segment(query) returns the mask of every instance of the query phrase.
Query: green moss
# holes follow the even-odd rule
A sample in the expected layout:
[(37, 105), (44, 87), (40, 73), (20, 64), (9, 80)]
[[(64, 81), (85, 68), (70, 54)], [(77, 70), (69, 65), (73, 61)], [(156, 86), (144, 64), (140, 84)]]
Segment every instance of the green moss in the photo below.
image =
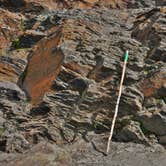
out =
[(20, 25), (20, 29), (21, 31), (25, 31), (26, 29), (26, 25), (25, 20), (21, 19)]
[(144, 135), (148, 136), (149, 135), (153, 133), (151, 132), (146, 128), (145, 127), (141, 121), (141, 120), (133, 118), (133, 120), (138, 122), (140, 125), (140, 127)]
[(121, 127), (123, 127), (129, 124), (130, 120), (131, 119), (125, 119), (117, 121), (118, 125), (119, 123)]
[(156, 99), (156, 103), (159, 104), (160, 104), (164, 101), (166, 104), (166, 97), (164, 96), (160, 96)]
[(148, 71), (144, 70), (143, 73), (145, 75), (149, 74), (148, 73)]
[(161, 103), (161, 99), (156, 99), (156, 103), (159, 104)]
[(104, 123), (96, 120), (94, 120), (93, 124), (93, 128), (97, 130), (103, 128), (104, 128), (109, 130), (109, 127), (107, 125), (103, 124)]
[(4, 128), (0, 128), (0, 135), (1, 137), (4, 132)]
[(28, 96), (24, 102), (26, 103), (30, 103), (30, 101), (31, 101), (29, 97)]
[(19, 38), (15, 38), (12, 42), (12, 46), (17, 49), (18, 48), (20, 47), (21, 43)]
[(148, 135), (153, 134), (147, 129), (146, 129), (142, 123), (140, 123), (140, 127), (142, 131), (144, 134), (144, 135)]

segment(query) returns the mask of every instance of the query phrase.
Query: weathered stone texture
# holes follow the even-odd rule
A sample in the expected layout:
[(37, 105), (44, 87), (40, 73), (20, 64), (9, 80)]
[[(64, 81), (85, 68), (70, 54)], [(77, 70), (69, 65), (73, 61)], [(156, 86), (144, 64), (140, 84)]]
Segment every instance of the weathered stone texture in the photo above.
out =
[[(165, 96), (166, 92), (165, 61), (166, 44), (165, 29), (165, 7), (132, 9), (134, 8), (155, 6), (148, 1), (101, 1), (97, 0), (89, 1), (41, 1), (8, 1), (1, 1), (1, 11), (0, 21), (4, 26), (0, 25), (1, 40), (0, 71), (0, 149), (2, 158), (0, 164), (5, 162), (10, 165), (58, 165), (82, 165), (96, 163), (96, 161), (102, 165), (109, 165), (110, 161), (115, 165), (121, 165), (124, 158), (123, 165), (153, 165), (165, 162), (165, 151), (161, 145), (165, 145), (166, 127), (166, 101)], [(109, 159), (101, 157), (99, 153), (103, 155), (108, 137), (116, 103), (125, 50), (129, 50), (129, 57), (117, 121), (112, 141), (123, 142), (133, 142), (137, 144), (125, 143), (114, 143)], [(146, 158), (141, 154), (148, 154), (150, 162), (145, 160)], [(142, 162), (135, 162), (136, 153)], [(123, 10), (109, 9), (109, 8), (131, 8)], [(148, 148), (137, 143), (154, 147)], [(61, 10), (48, 11), (48, 9), (57, 9)], [(48, 144), (40, 143), (47, 140)], [(150, 153), (154, 150), (154, 154)]]

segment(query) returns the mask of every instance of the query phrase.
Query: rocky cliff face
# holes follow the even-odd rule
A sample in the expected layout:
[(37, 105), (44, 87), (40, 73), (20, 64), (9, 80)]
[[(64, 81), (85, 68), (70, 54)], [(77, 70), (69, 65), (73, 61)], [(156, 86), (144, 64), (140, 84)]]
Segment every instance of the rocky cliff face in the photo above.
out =
[[(25, 165), (29, 162), (33, 165), (110, 165), (152, 165), (164, 165), (165, 161), (166, 129), (166, 67), (165, 62), (166, 42), (165, 31), (166, 15), (165, 1), (155, 1), (158, 7), (154, 7), (154, 1), (115, 1), (111, 0), (105, 1), (94, 0), (90, 1), (32, 1), (28, 0), (22, 1), (1, 0), (0, 17), (0, 93), (0, 162), (4, 165)], [(125, 50), (129, 50), (129, 56), (118, 117), (113, 138), (112, 149), (108, 157), (104, 157), (107, 142), (114, 112), (123, 64), (123, 57)], [(141, 151), (149, 158), (142, 156)], [(134, 159), (135, 154), (139, 157)]]
[(6, 7), (11, 10), (26, 12), (39, 12), (39, 11), (44, 9), (47, 10), (64, 9), (69, 9), (76, 8), (74, 9), (101, 8), (112, 8), (117, 9), (134, 8), (151, 7), (156, 5), (159, 6), (164, 6), (165, 4), (165, 0), (131, 0), (133, 1), (127, 0), (46, 0), (48, 1), (39, 0), (33, 1), (35, 0), (0, 0), (1, 4), (2, 7)]

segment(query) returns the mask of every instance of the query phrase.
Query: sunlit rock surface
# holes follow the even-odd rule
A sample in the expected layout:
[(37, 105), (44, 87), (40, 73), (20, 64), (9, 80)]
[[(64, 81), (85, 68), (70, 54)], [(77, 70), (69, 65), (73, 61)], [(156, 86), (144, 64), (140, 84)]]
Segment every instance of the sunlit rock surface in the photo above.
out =
[[(0, 163), (8, 165), (36, 165), (111, 165), (148, 165), (165, 165), (165, 158), (166, 116), (165, 112), (166, 108), (166, 77), (165, 53), (166, 49), (165, 24), (166, 23), (164, 1), (156, 1), (156, 5), (161, 7), (154, 7), (155, 2), (147, 1), (101, 1), (97, 0), (91, 1), (28, 1), (7, 1), (1, 0), (0, 33), (0, 116)], [(129, 56), (117, 121), (115, 127), (112, 147), (109, 155), (105, 157), (105, 151), (116, 103), (123, 64), (125, 50), (129, 50)]]

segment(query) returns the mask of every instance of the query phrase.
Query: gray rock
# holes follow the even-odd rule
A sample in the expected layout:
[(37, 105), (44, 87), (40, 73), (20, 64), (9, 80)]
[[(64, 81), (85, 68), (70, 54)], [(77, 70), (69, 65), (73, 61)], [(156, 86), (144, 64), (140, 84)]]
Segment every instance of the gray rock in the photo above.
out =
[(166, 153), (164, 148), (163, 147), (158, 145), (154, 145), (153, 147), (148, 147), (143, 145), (132, 143), (119, 143), (111, 142), (110, 152), (107, 157), (102, 154), (106, 151), (107, 138), (106, 136), (96, 135), (92, 137), (90, 142), (85, 144), (82, 140), (74, 144), (72, 150), (71, 154), (73, 159), (73, 165), (77, 165), (84, 166), (84, 165), (89, 166), (96, 166), (94, 165), (101, 166), (99, 165), (108, 166), (140, 166), (144, 165), (149, 166), (153, 165), (156, 166), (161, 165), (159, 166), (164, 166), (166, 161), (165, 157)]
[(5, 164), (8, 166), (12, 166), (16, 165), (18, 166), (38, 165), (42, 166), (49, 165), (47, 166), (60, 165), (67, 165), (71, 166), (72, 164), (72, 160), (70, 154), (67, 150), (57, 146), (58, 145), (52, 145), (46, 142), (40, 142), (42, 143), (38, 144), (31, 149), (30, 151), (24, 154), (17, 154), (12, 160)]
[(136, 88), (138, 87), (134, 87), (130, 86), (131, 87), (124, 87), (124, 90), (122, 94), (120, 106), (119, 111), (120, 109), (119, 114), (122, 115), (129, 115), (133, 114), (135, 115), (142, 110), (142, 104), (144, 100), (144, 95)]
[(118, 141), (127, 142), (131, 142), (142, 143), (149, 144), (148, 141), (148, 140), (145, 136), (142, 130), (141, 131), (140, 123), (135, 121), (132, 121), (130, 120), (129, 124), (123, 127), (122, 130), (117, 133), (116, 138)]
[(146, 113), (143, 115), (139, 117), (138, 116), (139, 121), (141, 121), (144, 127), (151, 132), (156, 134), (157, 136), (161, 136), (166, 134), (166, 118), (165, 114), (162, 114), (162, 112), (154, 112), (153, 114), (149, 114), (148, 116), (148, 112), (146, 116)]
[(166, 0), (155, 0), (157, 6), (165, 6), (166, 4)]
[[(118, 119), (127, 115), (132, 115), (134, 120), (138, 120), (140, 122), (131, 121), (127, 124), (121, 124), (120, 131), (116, 123), (115, 132), (119, 140), (143, 143), (148, 142), (144, 135), (145, 131), (155, 134), (154, 141), (156, 136), (163, 142), (166, 133), (165, 106), (165, 85), (159, 87), (158, 80), (164, 81), (164, 77), (160, 80), (160, 74), (155, 74), (159, 71), (165, 71), (165, 63), (164, 55), (165, 31), (163, 27), (165, 26), (165, 15), (159, 12), (158, 8), (149, 12), (150, 8), (147, 9), (125, 10), (109, 10), (105, 9), (81, 10), (59, 10), (43, 13), (29, 21), (35, 30), (35, 32), (42, 31), (41, 37), (58, 27), (62, 27), (58, 34), (57, 45), (53, 41), (49, 44), (56, 48), (54, 50), (55, 56), (59, 47), (66, 56), (61, 68), (58, 72), (55, 79), (51, 74), (51, 80), (56, 79), (51, 89), (41, 97), (42, 103), (29, 109), (30, 104), (26, 100), (25, 94), (16, 84), (21, 74), (25, 69), (27, 62), (18, 55), (16, 59), (9, 57), (0, 57), (0, 63), (11, 65), (15, 72), (11, 72), (12, 77), (6, 77), (9, 73), (5, 69), (5, 74), (1, 72), (3, 77), (5, 76), (6, 80), (12, 80), (16, 83), (0, 81), (0, 118), (0, 150), (11, 152), (23, 152), (32, 145), (32, 148), (22, 154), (15, 154), (15, 158), (8, 161), (9, 165), (58, 165), (110, 165), (114, 166), (121, 165), (125, 166), (144, 165), (150, 166), (165, 165), (165, 151), (161, 146), (147, 147), (143, 145), (128, 143), (111, 143), (111, 152), (107, 157), (103, 156), (108, 138), (108, 134), (111, 124), (117, 97), (118, 88), (122, 71), (125, 50), (129, 50), (129, 58), (124, 83), (124, 89), (120, 104)], [(92, 78), (93, 82), (89, 87), (83, 101), (78, 105), (79, 92), (69, 89), (68, 83), (76, 78), (86, 77), (89, 72), (95, 65), (95, 57), (102, 56), (104, 59), (104, 64), (95, 74)], [(152, 78), (147, 84), (152, 87), (153, 76), (157, 76), (156, 83), (153, 88), (145, 89), (142, 91), (139, 83)], [(140, 6), (150, 6), (150, 1), (136, 1), (134, 0), (129, 7)], [(44, 78), (46, 89), (48, 79), (46, 74)], [(37, 144), (43, 140), (49, 142), (48, 144)], [(39, 84), (36, 81), (32, 87), (33, 90)], [(51, 145), (50, 142), (55, 144), (61, 145), (63, 149), (56, 145)], [(45, 68), (39, 64), (44, 72), (45, 74)], [(3, 165), (8, 164), (1, 159)], [(32, 78), (39, 76), (31, 74)], [(47, 66), (52, 62), (46, 61)], [(161, 57), (156, 54), (162, 53)], [(79, 81), (81, 88), (83, 84)], [(142, 11), (147, 13), (142, 15)], [(47, 48), (42, 48), (47, 52)], [(42, 60), (44, 65), (45, 59)], [(45, 38), (45, 42), (49, 38)], [(36, 70), (35, 66), (32, 70)]]
[(162, 136), (160, 136), (159, 139), (159, 143), (164, 144), (165, 146), (166, 142), (166, 135)]
[(0, 94), (1, 100), (2, 98), (7, 99), (13, 101), (11, 100), (17, 101), (21, 100), (25, 100), (25, 95), (23, 91), (15, 84), (10, 82), (2, 82), (1, 80), (0, 85)]
[(23, 135), (17, 133), (13, 133), (15, 134), (7, 135), (6, 142), (6, 147), (5, 151), (8, 152), (18, 152), (20, 153), (27, 149), (29, 149), (30, 145), (28, 141), (25, 139)]

